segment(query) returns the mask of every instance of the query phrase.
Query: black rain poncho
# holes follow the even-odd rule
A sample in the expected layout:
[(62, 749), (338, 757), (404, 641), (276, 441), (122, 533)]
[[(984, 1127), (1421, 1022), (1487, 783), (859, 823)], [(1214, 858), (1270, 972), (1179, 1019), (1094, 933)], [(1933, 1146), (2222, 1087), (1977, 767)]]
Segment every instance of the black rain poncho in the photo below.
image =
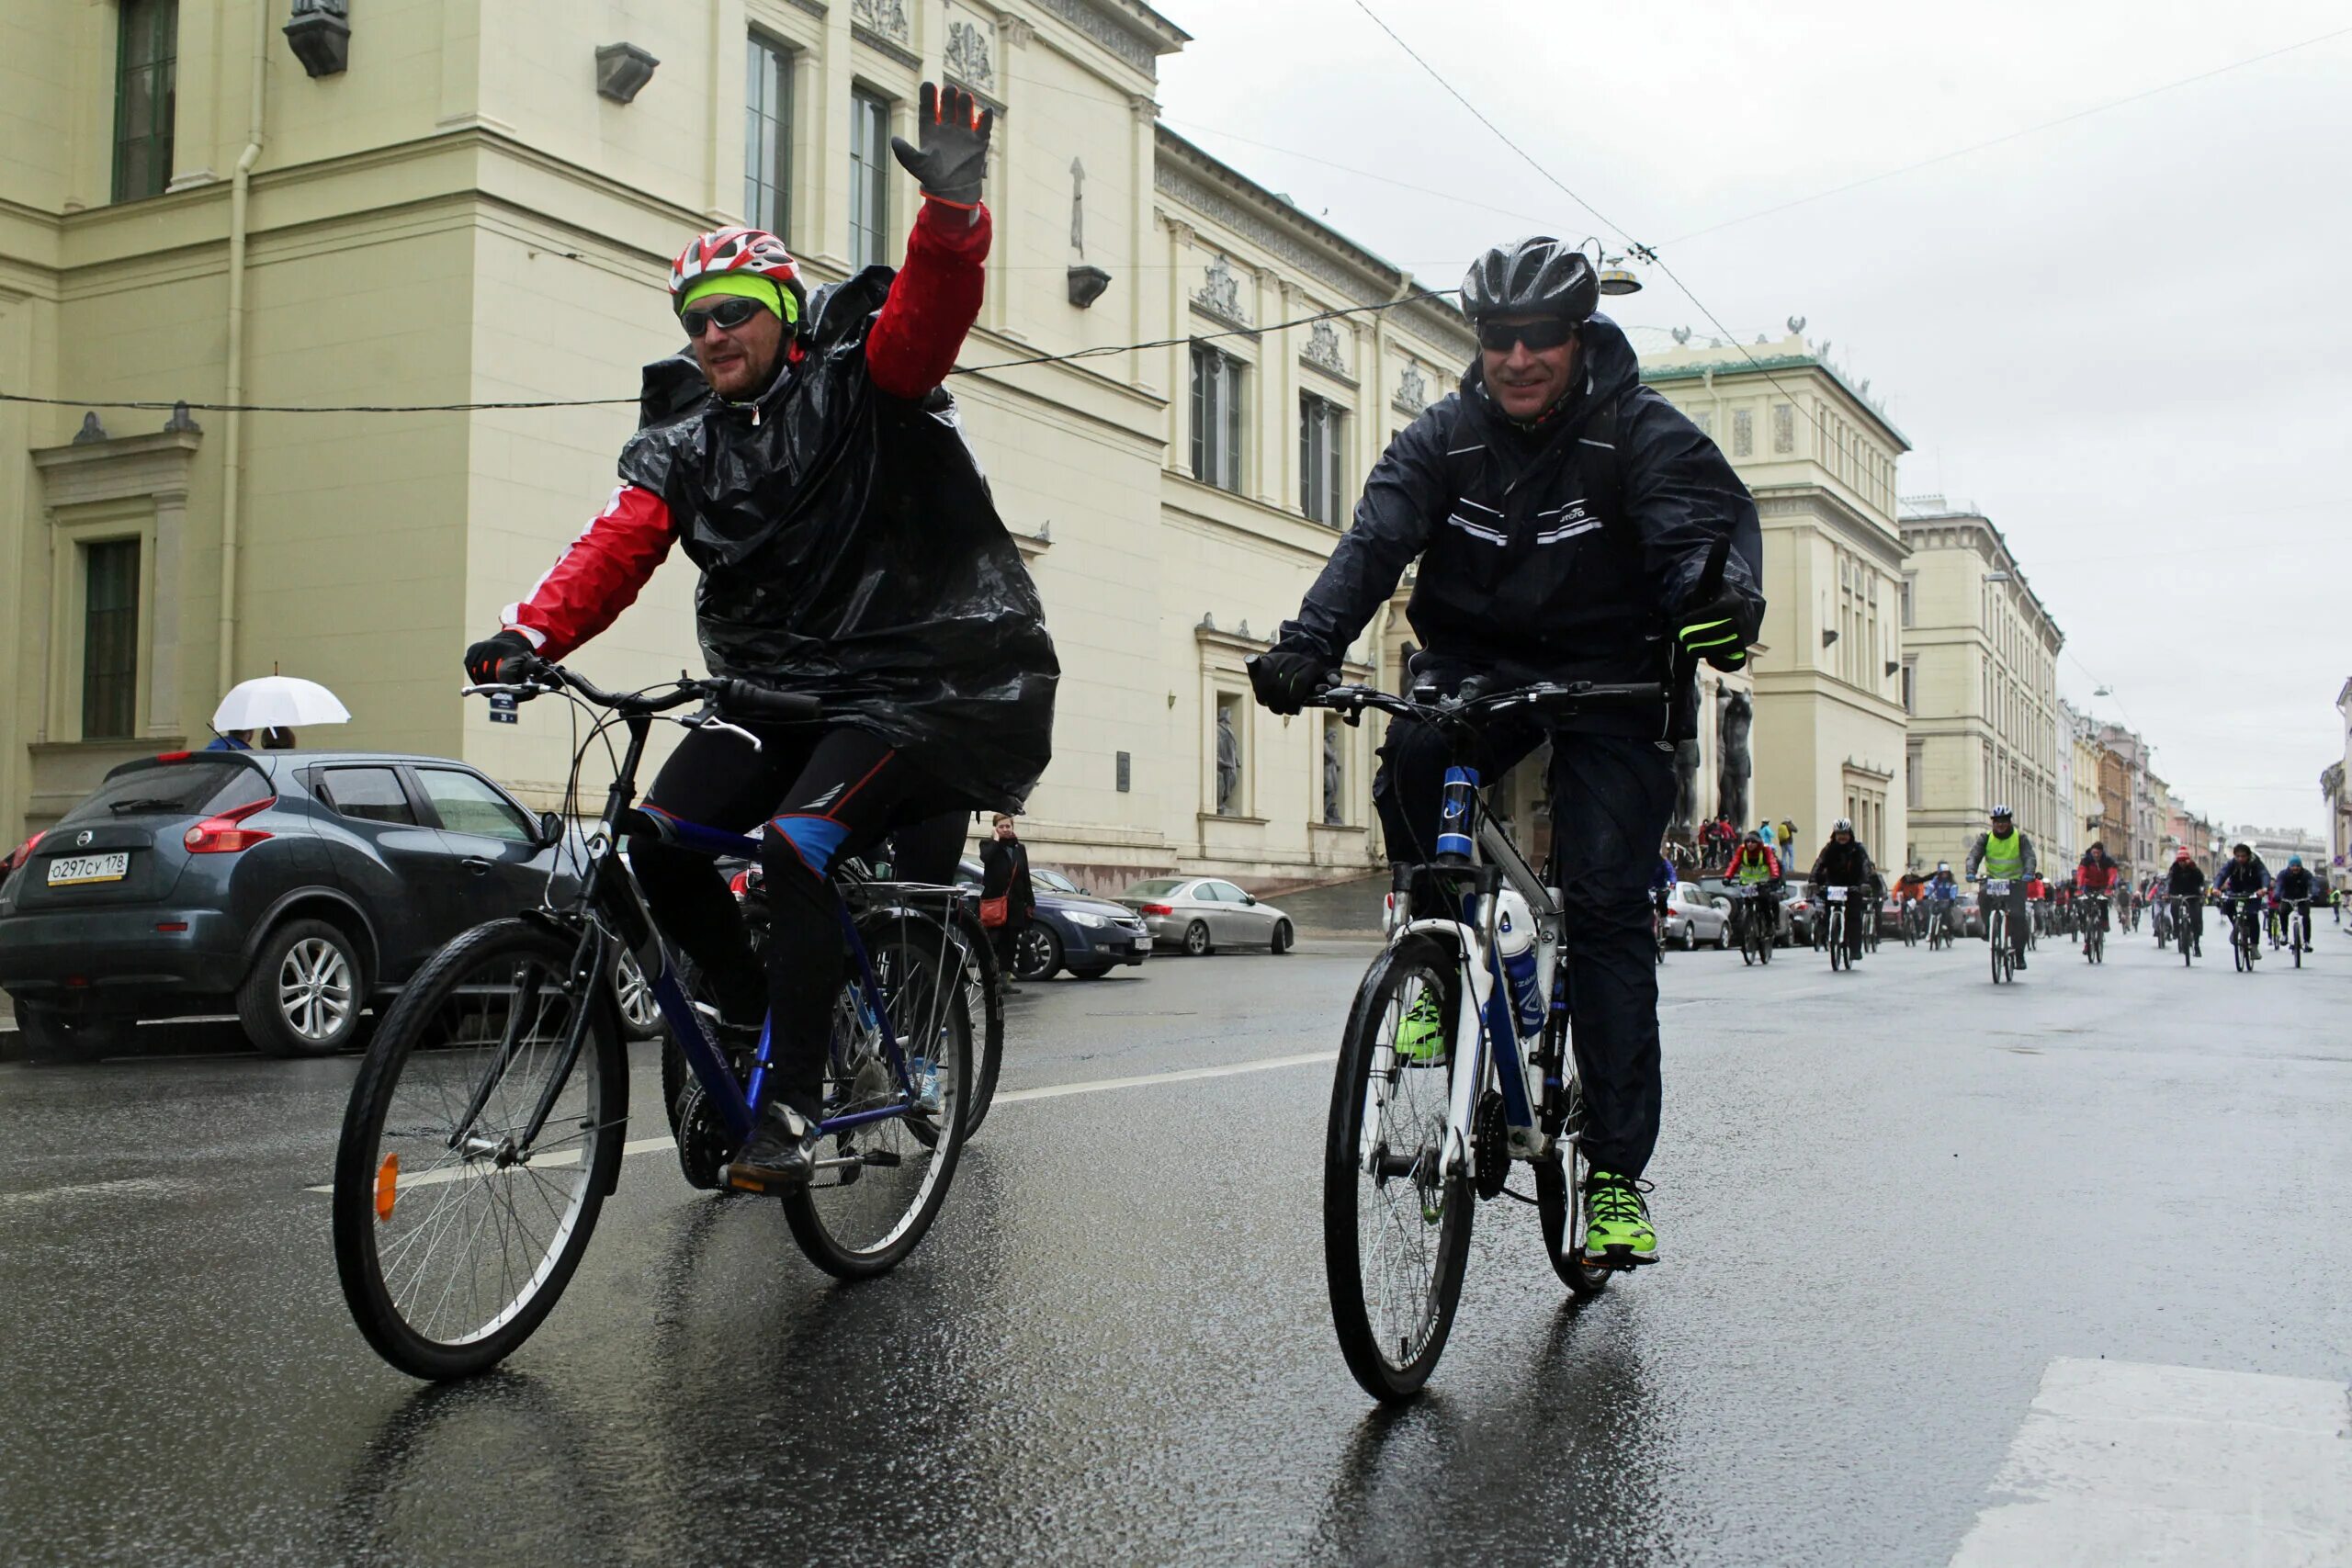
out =
[(822, 697), (829, 715), (898, 745), (972, 809), (1018, 809), (1049, 761), (1058, 666), (1037, 594), (944, 387), (913, 402), (882, 394), (868, 376), (864, 342), (889, 288), (893, 271), (876, 266), (812, 295), (802, 359), (751, 404), (729, 404), (713, 397), (689, 353), (646, 367), (639, 430), (621, 454), (620, 477), (659, 495), (673, 513), (682, 547), (703, 573), (696, 598), (699, 639), (711, 673)]

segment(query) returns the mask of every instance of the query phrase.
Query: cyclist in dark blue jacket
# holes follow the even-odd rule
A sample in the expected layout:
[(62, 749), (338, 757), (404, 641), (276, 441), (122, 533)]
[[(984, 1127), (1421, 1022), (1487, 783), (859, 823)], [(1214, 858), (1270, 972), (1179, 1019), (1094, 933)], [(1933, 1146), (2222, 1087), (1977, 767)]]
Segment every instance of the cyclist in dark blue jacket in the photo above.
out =
[[(1647, 682), (1676, 674), (1675, 656), (1740, 669), (1761, 622), (1761, 542), (1756, 502), (1715, 444), (1641, 378), (1634, 349), (1618, 325), (1597, 314), (1598, 276), (1583, 252), (1546, 236), (1489, 250), (1469, 269), (1461, 296), (1482, 350), (1457, 389), (1396, 436), (1367, 479), (1353, 523), (1272, 649), (1250, 661), (1254, 692), (1270, 711), (1288, 714), (1331, 683), (1344, 654), (1418, 560), (1408, 617), (1421, 646), (1412, 679), (1450, 693), (1475, 673), (1509, 684), (1539, 680)], [(1489, 734), (1478, 771), (1492, 781), (1550, 739), (1554, 871), (1561, 889), (1573, 1038), (1586, 1098), (1590, 1213), (1586, 1246), (1655, 1258), (1656, 1235), (1636, 1184), (1657, 1139), (1661, 1088), (1646, 846), (1662, 840), (1676, 802), (1673, 741), (1697, 736), (1697, 682), (1685, 663), (1669, 702), (1656, 713), (1595, 712), (1548, 734), (1530, 725)], [(1399, 718), (1389, 727), (1374, 790), (1389, 856), (1399, 862), (1427, 861), (1450, 748), (1429, 726)], [(1719, 541), (1729, 545), (1720, 587), (1711, 584), (1706, 564)]]
[[(2272, 878), (2266, 865), (2247, 843), (2240, 842), (2233, 847), (2231, 859), (2224, 863), (2212, 884), (2214, 894), (2228, 907), (2233, 919), (2238, 918), (2237, 906), (2245, 900), (2258, 898), (2270, 888)], [(2261, 957), (2258, 942), (2253, 956)]]

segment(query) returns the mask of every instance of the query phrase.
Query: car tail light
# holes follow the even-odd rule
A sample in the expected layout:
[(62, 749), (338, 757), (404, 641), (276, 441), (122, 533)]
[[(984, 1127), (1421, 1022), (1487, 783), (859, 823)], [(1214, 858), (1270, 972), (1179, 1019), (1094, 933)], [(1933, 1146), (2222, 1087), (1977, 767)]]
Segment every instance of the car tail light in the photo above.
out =
[(45, 834), (44, 830), (32, 834), (4, 860), (0, 860), (0, 877), (4, 877), (18, 867), (26, 863), (33, 851)]
[(154, 760), (159, 762), (175, 763), (187, 761), (194, 754), (187, 750), (179, 750), (157, 754)]
[(273, 837), (268, 831), (245, 828), (240, 825), (246, 818), (276, 804), (277, 798), (274, 795), (250, 802), (198, 822), (187, 829), (182, 841), (190, 853), (234, 853)]
[(1172, 906), (1154, 903), (1142, 903), (1136, 907), (1137, 913), (1147, 916), (1167, 917), (1173, 914)]

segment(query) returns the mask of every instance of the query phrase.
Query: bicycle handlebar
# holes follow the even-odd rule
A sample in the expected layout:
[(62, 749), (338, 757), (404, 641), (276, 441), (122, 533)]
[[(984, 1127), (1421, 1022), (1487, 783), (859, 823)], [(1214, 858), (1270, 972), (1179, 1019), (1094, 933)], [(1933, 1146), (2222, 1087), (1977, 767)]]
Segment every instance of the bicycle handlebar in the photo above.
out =
[(622, 694), (607, 692), (562, 665), (524, 657), (509, 658), (500, 668), (502, 682), (466, 685), (464, 694), (511, 693), (524, 698), (570, 688), (591, 704), (628, 715), (655, 716), (702, 699), (718, 710), (743, 717), (777, 722), (805, 721), (820, 716), (823, 703), (812, 695), (775, 691), (738, 678), (682, 678), (665, 688)]
[(1435, 723), (1471, 722), (1521, 708), (1564, 715), (1607, 709), (1659, 705), (1666, 701), (1666, 687), (1660, 682), (1610, 683), (1539, 682), (1487, 695), (1472, 686), (1473, 694), (1429, 702), (1403, 697), (1362, 685), (1335, 686), (1307, 700), (1304, 705), (1336, 711), (1354, 721), (1367, 708)]

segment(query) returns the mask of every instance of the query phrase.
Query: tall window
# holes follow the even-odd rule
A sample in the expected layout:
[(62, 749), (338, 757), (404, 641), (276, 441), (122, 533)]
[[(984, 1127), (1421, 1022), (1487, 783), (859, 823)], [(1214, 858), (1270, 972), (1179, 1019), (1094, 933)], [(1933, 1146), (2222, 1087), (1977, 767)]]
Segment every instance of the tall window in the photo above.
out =
[(748, 224), (772, 231), (789, 243), (790, 181), (791, 53), (783, 47), (755, 33), (750, 35), (746, 92), (745, 197), (743, 209)]
[(1901, 593), (1901, 625), (1907, 629), (1915, 625), (1915, 601), (1917, 579), (1916, 574), (1906, 574), (1902, 578)]
[(1917, 657), (1914, 655), (1903, 658), (1900, 671), (1900, 687), (1901, 704), (1906, 714), (1917, 714)]
[(113, 199), (121, 202), (162, 194), (171, 178), (175, 89), (177, 0), (121, 0), (118, 20), (117, 97), (114, 138)]
[(1908, 808), (1915, 811), (1922, 809), (1924, 803), (1924, 742), (1913, 740), (1907, 743), (1905, 766), (1906, 779), (1906, 802)]
[(885, 264), (888, 229), (888, 172), (891, 160), (888, 145), (889, 107), (885, 100), (862, 91), (852, 94), (850, 263), (855, 268)]
[(139, 610), (140, 542), (134, 538), (94, 543), (84, 547), (85, 592), (83, 643), (82, 735), (85, 739), (128, 738), (135, 730)]
[(1196, 344), (1192, 350), (1192, 465), (1195, 479), (1237, 492), (1241, 487), (1244, 364), (1211, 347)]
[(1313, 394), (1301, 394), (1301, 510), (1306, 518), (1336, 527), (1345, 506), (1342, 462), (1345, 447), (1345, 412), (1339, 404)]

